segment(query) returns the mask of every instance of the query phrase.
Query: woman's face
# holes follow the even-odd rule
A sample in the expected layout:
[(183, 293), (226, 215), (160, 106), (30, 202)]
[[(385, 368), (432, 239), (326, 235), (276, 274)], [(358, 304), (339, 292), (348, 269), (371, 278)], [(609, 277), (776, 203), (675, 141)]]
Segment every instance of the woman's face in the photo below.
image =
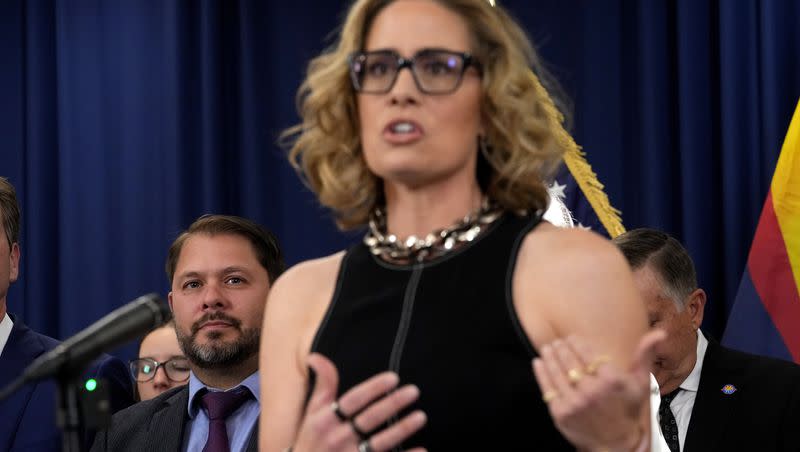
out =
[[(155, 330), (148, 334), (142, 342), (139, 353), (139, 359), (152, 359), (160, 365), (154, 366), (146, 362), (140, 361), (137, 379), (145, 379), (152, 375), (152, 379), (143, 382), (137, 381), (137, 388), (141, 400), (149, 400), (174, 387), (185, 384), (188, 380), (189, 374), (188, 363), (179, 346), (175, 331), (172, 326), (167, 326)], [(170, 373), (172, 379), (167, 376), (167, 369)]]
[[(482, 133), (480, 105), (481, 97), (481, 83), (479, 73), (473, 66), (468, 66), (456, 91), (448, 94), (432, 95), (421, 92), (408, 68), (401, 69), (392, 88), (385, 94), (358, 94), (357, 99), (361, 128), (361, 138), (367, 166), (387, 183), (399, 183), (413, 188), (450, 180), (474, 181), (478, 135)], [(375, 18), (366, 38), (364, 51), (391, 50), (406, 60), (427, 49), (441, 49), (457, 52), (471, 52), (470, 32), (465, 21), (456, 13), (430, 0), (398, 0), (385, 7)]]

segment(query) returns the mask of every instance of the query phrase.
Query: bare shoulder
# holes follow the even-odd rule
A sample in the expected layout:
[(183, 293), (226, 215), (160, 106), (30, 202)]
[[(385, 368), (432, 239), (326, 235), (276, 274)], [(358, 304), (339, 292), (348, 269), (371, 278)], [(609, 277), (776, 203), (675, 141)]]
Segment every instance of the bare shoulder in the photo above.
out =
[(289, 269), (280, 276), (276, 282), (276, 287), (280, 284), (294, 284), (306, 282), (315, 278), (333, 275), (335, 275), (344, 256), (345, 251), (340, 251), (336, 253), (328, 256), (308, 260), (297, 264)]
[(617, 248), (606, 238), (592, 231), (579, 228), (564, 228), (558, 227), (544, 221), (540, 226), (528, 233), (523, 243), (523, 248), (548, 249), (559, 249), (562, 253), (566, 251), (581, 251), (588, 250), (603, 251), (601, 250), (612, 251)]
[(325, 292), (333, 290), (340, 265), (345, 253), (343, 250), (334, 254), (327, 256), (302, 262), (292, 267), (279, 277), (272, 287), (269, 297), (270, 302), (276, 299), (278, 303), (291, 303), (295, 308), (299, 308), (298, 304), (311, 302), (320, 296), (324, 296)]
[(303, 262), (295, 265), (278, 278), (269, 294), (265, 316), (265, 337), (269, 340), (276, 338), (293, 349), (298, 359), (302, 362), (309, 349), (313, 336), (323, 317), (332, 299), (340, 264), (344, 256), (343, 251), (332, 255)]
[(528, 234), (522, 244), (517, 264), (519, 271), (534, 271), (538, 274), (544, 273), (550, 275), (557, 273), (561, 275), (560, 280), (575, 278), (584, 279), (588, 277), (597, 277), (604, 278), (621, 273), (625, 275), (629, 274), (629, 268), (621, 253), (611, 241), (591, 231), (574, 228), (559, 228), (548, 223), (544, 223)]

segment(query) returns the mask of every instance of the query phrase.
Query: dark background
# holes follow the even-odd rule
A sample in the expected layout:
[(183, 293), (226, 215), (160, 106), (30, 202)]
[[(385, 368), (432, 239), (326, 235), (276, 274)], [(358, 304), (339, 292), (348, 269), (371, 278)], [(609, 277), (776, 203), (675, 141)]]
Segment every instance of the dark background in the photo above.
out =
[[(250, 216), (273, 230), (282, 242), (289, 264), (335, 251), (358, 238), (359, 234), (342, 235), (293, 173), (276, 141), (281, 130), (297, 121), (293, 99), (308, 60), (331, 42), (347, 3), (328, 0), (258, 1), (9, 0), (0, 2), (0, 173), (16, 185), (23, 209), (21, 278), (9, 293), (9, 309), (34, 328), (62, 340), (141, 293), (169, 291), (162, 267), (168, 245), (180, 231), (205, 212)], [(740, 279), (753, 233), (791, 115), (800, 95), (800, 7), (795, 0), (585, 0), (501, 1), (524, 25), (574, 105), (573, 130), (628, 229), (643, 226), (662, 228), (684, 241), (697, 263), (700, 282), (710, 295), (705, 328), (720, 338)], [(126, 358), (132, 346), (119, 351)]]

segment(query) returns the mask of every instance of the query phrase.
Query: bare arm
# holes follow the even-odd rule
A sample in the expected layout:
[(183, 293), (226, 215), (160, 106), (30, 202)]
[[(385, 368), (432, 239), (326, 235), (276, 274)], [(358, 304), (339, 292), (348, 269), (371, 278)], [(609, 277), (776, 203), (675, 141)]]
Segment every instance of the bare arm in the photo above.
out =
[(595, 234), (579, 230), (561, 230), (548, 225), (543, 225), (527, 237), (520, 252), (514, 282), (514, 302), (523, 327), (542, 357), (534, 368), (540, 385), (548, 394), (550, 412), (559, 429), (574, 444), (584, 449), (612, 445), (619, 450), (630, 450), (649, 434), (649, 403), (648, 399), (650, 355), (658, 336), (646, 336), (645, 310), (636, 290), (627, 263), (611, 243)]
[(645, 307), (635, 288), (630, 271), (621, 253), (608, 241), (593, 233), (575, 229), (566, 230), (543, 224), (526, 238), (519, 255), (514, 279), (513, 294), (515, 307), (525, 330), (537, 348), (556, 339), (575, 334), (582, 336), (621, 365), (630, 365), (636, 344), (647, 330)]
[(261, 397), (260, 436), (260, 450), (267, 452), (279, 452), (291, 446), (296, 436), (303, 414), (303, 405), (307, 394), (308, 372), (306, 361), (314, 335), (324, 315), (333, 294), (336, 276), (343, 253), (299, 264), (280, 277), (271, 290), (268, 297), (263, 326), (260, 359)]

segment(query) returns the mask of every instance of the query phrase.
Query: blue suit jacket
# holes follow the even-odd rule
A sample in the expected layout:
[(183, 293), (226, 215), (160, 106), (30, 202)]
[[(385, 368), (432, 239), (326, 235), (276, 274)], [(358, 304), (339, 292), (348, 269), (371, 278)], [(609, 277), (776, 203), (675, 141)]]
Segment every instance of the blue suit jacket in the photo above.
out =
[[(0, 402), (0, 451), (60, 451), (62, 446), (61, 441), (61, 432), (56, 423), (55, 415), (56, 399), (56, 383), (52, 380), (45, 380), (23, 386), (8, 398)], [(27, 366), (39, 356), (57, 346), (59, 341), (33, 331), (9, 313), (14, 324), (7, 342), (0, 356), (0, 388), (4, 387), (18, 377)], [(132, 381), (126, 365), (117, 358), (104, 355), (92, 364), (86, 374), (87, 378), (104, 379), (107, 383), (113, 413), (133, 403)], [(92, 438), (87, 437), (88, 444), (91, 445)]]

